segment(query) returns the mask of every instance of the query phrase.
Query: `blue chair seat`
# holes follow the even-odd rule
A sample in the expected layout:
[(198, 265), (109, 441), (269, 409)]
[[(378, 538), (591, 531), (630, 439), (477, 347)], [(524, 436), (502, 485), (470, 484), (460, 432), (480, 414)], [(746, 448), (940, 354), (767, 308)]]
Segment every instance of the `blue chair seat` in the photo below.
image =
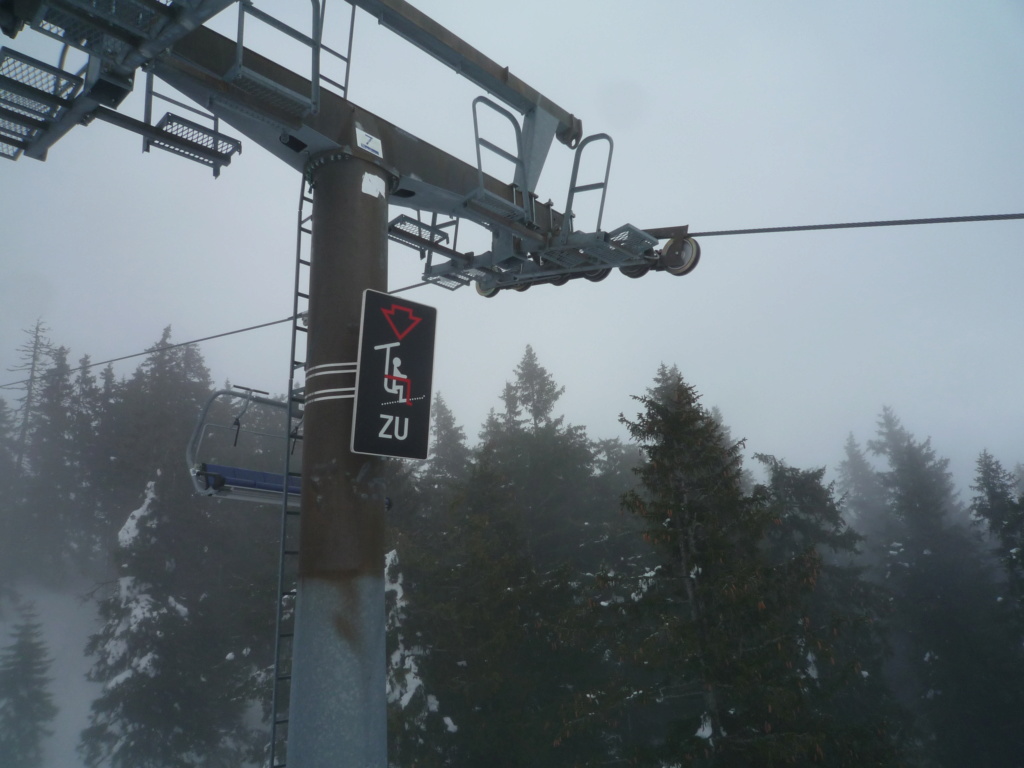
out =
[[(219, 491), (225, 488), (235, 488), (284, 493), (284, 475), (213, 464), (203, 464), (201, 471), (197, 474), (204, 478), (205, 486), (207, 490)], [(300, 477), (288, 477), (288, 488), (289, 494), (299, 494), (301, 487)]]

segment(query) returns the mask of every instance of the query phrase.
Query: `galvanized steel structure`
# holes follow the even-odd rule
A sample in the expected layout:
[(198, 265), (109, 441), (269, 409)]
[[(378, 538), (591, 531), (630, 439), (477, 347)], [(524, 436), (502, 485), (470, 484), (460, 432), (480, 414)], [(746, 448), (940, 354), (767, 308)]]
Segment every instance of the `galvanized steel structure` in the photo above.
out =
[[(292, 357), (289, 368), (288, 438), (303, 441), (301, 474), (286, 456), (281, 476), (282, 566), (273, 728), (268, 762), (273, 768), (386, 767), (384, 564), (384, 495), (379, 458), (350, 454), (351, 401), (335, 394), (350, 387), (357, 352), (360, 299), (363, 289), (387, 290), (387, 239), (415, 248), (424, 258), (424, 280), (451, 290), (474, 283), (483, 296), (544, 282), (560, 285), (576, 277), (600, 281), (614, 268), (634, 278), (654, 269), (684, 275), (696, 266), (700, 251), (683, 226), (644, 230), (629, 224), (604, 232), (601, 221), (613, 146), (608, 135), (584, 137), (581, 121), (402, 0), (333, 0), (349, 14), (336, 23), (325, 0), (311, 0), (306, 29), (289, 26), (247, 0), (238, 4), (237, 38), (231, 40), (203, 25), (236, 0), (0, 0), (0, 31), (13, 38), (26, 27), (59, 40), (65, 47), (58, 63), (41, 62), (6, 47), (0, 50), (0, 157), (45, 159), (50, 148), (73, 127), (100, 119), (143, 135), (145, 149), (162, 148), (221, 171), (241, 149), (240, 142), (220, 131), (224, 122), (301, 173), (314, 194), (300, 192)], [(357, 7), (490, 93), (473, 101), (476, 165), (464, 162), (348, 101), (348, 68)], [(246, 29), (257, 22), (309, 48), (309, 71), (294, 72), (246, 46)], [(537, 198), (535, 187), (555, 139), (576, 152), (567, 201), (561, 211)], [(458, 219), (474, 222), (491, 232), (491, 249), (481, 254), (459, 252), (451, 235)], [(595, 231), (573, 229), (574, 200), (586, 193), (601, 195)], [(145, 115), (139, 120), (117, 111), (143, 69), (147, 73)], [(506, 145), (481, 135), (481, 114), (510, 125), (515, 141)], [(582, 154), (604, 149), (603, 175), (589, 182), (578, 178)], [(515, 170), (503, 181), (484, 173), (484, 157), (495, 156)], [(74, 72), (64, 68), (70, 48), (86, 53), (87, 64)], [(347, 31), (347, 42), (331, 48), (323, 40), (329, 26)], [(153, 107), (163, 101), (190, 112), (153, 119)], [(155, 91), (154, 77), (191, 99), (191, 105)], [(331, 80), (324, 73), (324, 56), (340, 63), (346, 75)], [(301, 475), (301, 514), (295, 511), (293, 476)], [(239, 473), (236, 498), (263, 497), (239, 487), (249, 479)], [(389, 204), (417, 211), (388, 219)]]

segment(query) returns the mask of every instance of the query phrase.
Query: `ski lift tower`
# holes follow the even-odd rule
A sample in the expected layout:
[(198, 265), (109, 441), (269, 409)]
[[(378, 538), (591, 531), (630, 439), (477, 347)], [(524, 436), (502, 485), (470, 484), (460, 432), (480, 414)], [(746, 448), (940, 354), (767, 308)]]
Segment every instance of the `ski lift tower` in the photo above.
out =
[[(450, 290), (473, 284), (483, 297), (542, 283), (561, 285), (577, 277), (597, 282), (616, 268), (633, 278), (654, 270), (682, 276), (695, 268), (700, 251), (683, 226), (641, 229), (628, 223), (608, 232), (600, 227), (613, 146), (608, 135), (584, 137), (580, 120), (402, 0), (334, 0), (332, 4), (350, 12), (348, 23), (335, 21), (327, 0), (311, 0), (304, 29), (288, 24), (248, 0), (238, 2), (237, 38), (230, 39), (203, 25), (235, 0), (0, 0), (0, 31), (13, 38), (26, 27), (62, 42), (65, 52), (56, 65), (0, 48), (0, 157), (46, 159), (48, 150), (73, 127), (100, 119), (142, 135), (144, 150), (157, 147), (206, 165), (217, 175), (240, 149), (240, 142), (220, 132), (224, 122), (304, 175), (314, 194), (300, 197), (300, 232), (309, 236), (309, 259), (299, 256), (296, 272), (309, 271), (305, 286), (297, 276), (293, 338), (307, 337), (292, 358), (289, 397), (304, 409), (297, 613), (291, 663), (286, 761), (271, 747), (272, 768), (386, 767), (384, 560), (384, 506), (379, 459), (350, 452), (352, 406), (344, 377), (355, 374), (363, 291), (387, 292), (387, 244), (390, 239), (416, 249), (424, 259), (424, 280)], [(476, 165), (465, 163), (351, 102), (347, 92), (351, 37), (357, 7), (488, 92), (473, 102)], [(576, 152), (564, 210), (538, 200), (535, 187), (554, 139)], [(246, 46), (246, 31), (257, 24), (307, 46), (309, 71), (296, 72)], [(491, 249), (481, 254), (460, 252), (450, 235), (459, 220), (473, 221), (491, 232)], [(583, 194), (600, 195), (595, 230), (574, 230), (573, 203)], [(141, 68), (146, 74), (145, 116), (140, 120), (118, 111)], [(481, 134), (480, 114), (509, 124), (515, 142), (502, 145)], [(604, 151), (603, 176), (586, 182), (578, 178), (583, 151)], [(484, 173), (482, 157), (500, 157), (515, 170), (505, 181)], [(163, 100), (190, 112), (188, 117), (168, 113), (154, 123), (153, 106)], [(325, 32), (348, 27), (348, 47), (325, 44)], [(189, 105), (155, 91), (154, 77), (192, 100)], [(88, 64), (73, 72), (65, 67), (70, 48), (84, 52)], [(388, 220), (389, 204), (418, 212)], [(341, 64), (345, 76), (331, 80), (326, 60)], [(283, 721), (274, 716), (272, 745)], [(290, 514), (286, 489), (283, 514)]]

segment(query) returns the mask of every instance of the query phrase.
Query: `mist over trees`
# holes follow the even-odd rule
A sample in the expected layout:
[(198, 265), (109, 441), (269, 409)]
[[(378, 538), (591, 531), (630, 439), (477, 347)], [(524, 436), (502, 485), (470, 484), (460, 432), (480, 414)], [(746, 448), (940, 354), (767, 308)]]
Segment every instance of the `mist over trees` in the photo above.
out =
[(0, 650), (0, 752), (10, 764), (26, 768), (39, 768), (42, 763), (42, 746), (46, 737), (53, 734), (49, 727), (57, 712), (50, 685), (53, 680), (48, 674), (52, 660), (42, 636), (42, 629), (32, 603), (18, 605), (19, 618), (14, 626), (10, 644)]
[[(883, 408), (875, 435), (849, 437), (833, 483), (823, 467), (799, 468), (747, 448), (674, 365), (661, 367), (621, 420), (631, 439), (597, 439), (558, 414), (564, 390), (528, 346), (472, 441), (441, 393), (434, 399), (431, 454), (424, 462), (387, 461), (389, 546), (387, 561), (389, 762), (396, 766), (717, 766), (784, 765), (867, 766), (1019, 766), (1024, 744), (1024, 504), (1019, 464), (1011, 471), (983, 450), (967, 501), (953, 487), (946, 461)], [(79, 760), (89, 767), (146, 768), (265, 765), (271, 685), (280, 510), (195, 496), (182, 455), (199, 409), (214, 389), (198, 350), (173, 346), (168, 327), (130, 377), (120, 378), (53, 343), (39, 321), (19, 350), (24, 386), (0, 404), (0, 616), (13, 631), (0, 641), (0, 752), (39, 767), (60, 696), (40, 621), (21, 595), (37, 584), (89, 597), (96, 610), (97, 630), (81, 643), (97, 692), (79, 740)]]

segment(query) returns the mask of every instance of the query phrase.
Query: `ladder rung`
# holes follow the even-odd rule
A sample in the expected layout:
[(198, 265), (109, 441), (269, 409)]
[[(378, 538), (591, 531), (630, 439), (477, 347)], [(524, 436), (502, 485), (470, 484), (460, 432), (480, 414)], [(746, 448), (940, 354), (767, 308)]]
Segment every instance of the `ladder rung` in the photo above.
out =
[(311, 266), (311, 262), (310, 260), (299, 258), (299, 263), (305, 266)]
[(300, 326), (296, 326), (294, 330), (304, 333), (308, 333), (308, 329), (305, 327)]
[(300, 227), (300, 231), (306, 234), (312, 234), (312, 233), (311, 229), (303, 227)]

